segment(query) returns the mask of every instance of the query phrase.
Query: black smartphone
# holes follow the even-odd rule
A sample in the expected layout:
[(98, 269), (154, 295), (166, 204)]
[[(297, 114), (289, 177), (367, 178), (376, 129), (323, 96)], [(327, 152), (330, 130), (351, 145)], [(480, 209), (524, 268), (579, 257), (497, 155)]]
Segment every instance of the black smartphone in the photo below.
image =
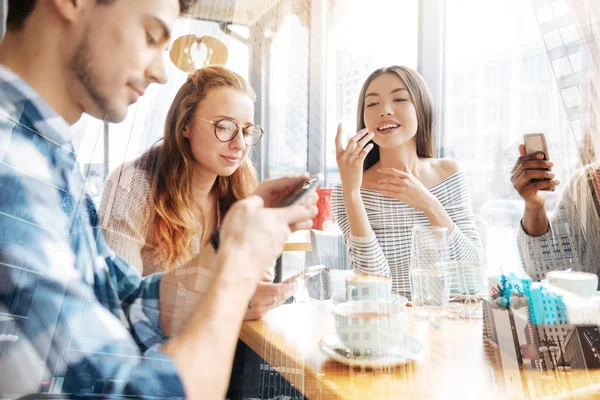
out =
[[(286, 196), (276, 207), (284, 207), (292, 205), (296, 203), (309, 193), (318, 188), (324, 182), (323, 174), (319, 173), (310, 176), (307, 180), (299, 185)], [(220, 229), (218, 226), (211, 236), (210, 242), (215, 251), (217, 251), (219, 246), (219, 233)]]
[[(532, 133), (528, 134), (524, 134), (523, 138), (527, 155), (536, 153), (541, 152), (544, 156), (544, 160), (549, 160), (549, 156), (546, 139), (544, 133)], [(532, 181), (537, 181), (550, 180), (547, 178), (540, 179), (535, 179)], [(550, 189), (544, 189), (544, 190), (553, 192), (554, 188)]]
[(278, 205), (278, 207), (286, 207), (294, 204), (298, 202), (304, 198), (308, 194), (315, 190), (323, 184), (324, 179), (321, 173), (316, 174), (312, 175), (304, 182), (299, 185), (288, 194)]

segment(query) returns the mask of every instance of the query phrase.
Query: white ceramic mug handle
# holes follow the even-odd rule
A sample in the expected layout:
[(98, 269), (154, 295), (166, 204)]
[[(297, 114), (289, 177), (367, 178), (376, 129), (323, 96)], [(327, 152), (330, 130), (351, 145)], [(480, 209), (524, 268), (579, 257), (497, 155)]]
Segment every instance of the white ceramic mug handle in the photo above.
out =
[(358, 294), (358, 290), (357, 287), (352, 285), (348, 285), (346, 288), (346, 300), (349, 301), (354, 300), (352, 293), (356, 290)]

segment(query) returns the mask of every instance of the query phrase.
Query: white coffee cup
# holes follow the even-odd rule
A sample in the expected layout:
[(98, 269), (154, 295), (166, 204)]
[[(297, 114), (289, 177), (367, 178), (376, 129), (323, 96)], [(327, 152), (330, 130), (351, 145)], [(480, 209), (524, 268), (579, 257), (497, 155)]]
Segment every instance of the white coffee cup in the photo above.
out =
[(598, 285), (598, 277), (596, 274), (583, 272), (571, 271), (552, 271), (546, 274), (547, 282), (555, 286), (563, 289), (581, 297), (588, 299), (595, 295)]
[(352, 350), (354, 356), (383, 356), (387, 354), (401, 352), (405, 344), (405, 336), (407, 321), (405, 305), (388, 302), (362, 301), (359, 300), (336, 304), (333, 311), (337, 335), (345, 346)]
[(391, 277), (381, 275), (359, 274), (346, 277), (346, 301), (355, 300), (388, 301), (392, 300), (392, 281)]

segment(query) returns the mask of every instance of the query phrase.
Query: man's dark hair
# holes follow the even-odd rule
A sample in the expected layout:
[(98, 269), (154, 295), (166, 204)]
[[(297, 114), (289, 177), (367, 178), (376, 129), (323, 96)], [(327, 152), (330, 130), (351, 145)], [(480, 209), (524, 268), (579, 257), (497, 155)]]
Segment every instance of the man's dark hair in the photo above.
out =
[[(26, 20), (33, 11), (36, 5), (38, 0), (8, 0), (8, 13), (6, 26), (8, 30), (18, 30), (22, 28)], [(197, 0), (179, 0), (181, 14), (188, 13), (192, 6)], [(97, 0), (97, 3), (109, 5), (119, 0)]]

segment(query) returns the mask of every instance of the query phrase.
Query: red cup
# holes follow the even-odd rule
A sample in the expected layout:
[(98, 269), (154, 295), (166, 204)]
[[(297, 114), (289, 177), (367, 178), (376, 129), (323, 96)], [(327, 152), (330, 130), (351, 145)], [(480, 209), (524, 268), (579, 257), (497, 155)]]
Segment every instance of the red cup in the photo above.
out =
[(332, 189), (328, 188), (318, 188), (316, 190), (319, 197), (317, 203), (318, 212), (317, 216), (313, 220), (313, 229), (323, 230), (323, 225), (325, 221), (329, 220), (333, 220), (331, 208), (331, 201)]

